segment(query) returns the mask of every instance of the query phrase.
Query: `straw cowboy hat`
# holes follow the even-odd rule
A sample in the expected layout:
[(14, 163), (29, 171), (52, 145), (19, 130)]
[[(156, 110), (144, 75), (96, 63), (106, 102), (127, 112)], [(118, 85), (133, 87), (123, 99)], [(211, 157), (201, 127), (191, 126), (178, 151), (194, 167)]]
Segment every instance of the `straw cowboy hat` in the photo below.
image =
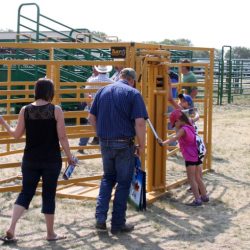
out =
[(97, 65), (99, 66), (94, 66), (95, 70), (100, 73), (107, 73), (111, 71), (112, 70), (112, 66), (108, 65)]

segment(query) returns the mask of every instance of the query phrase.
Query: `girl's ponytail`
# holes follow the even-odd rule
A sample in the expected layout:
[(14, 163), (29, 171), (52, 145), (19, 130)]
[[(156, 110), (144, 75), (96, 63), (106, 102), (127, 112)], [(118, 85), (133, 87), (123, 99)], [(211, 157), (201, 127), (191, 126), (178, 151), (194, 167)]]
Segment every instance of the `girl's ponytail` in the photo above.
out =
[(183, 121), (187, 124), (191, 126), (192, 126), (192, 124), (190, 120), (184, 112), (181, 112), (182, 114), (179, 119), (182, 121)]

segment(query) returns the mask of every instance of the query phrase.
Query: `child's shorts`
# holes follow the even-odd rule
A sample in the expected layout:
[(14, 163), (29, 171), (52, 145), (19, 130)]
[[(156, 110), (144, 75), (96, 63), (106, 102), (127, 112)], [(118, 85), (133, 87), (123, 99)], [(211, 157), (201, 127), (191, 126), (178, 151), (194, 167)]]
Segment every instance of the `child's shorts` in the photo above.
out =
[(190, 161), (185, 161), (185, 165), (186, 167), (191, 166), (195, 166), (193, 165), (198, 166), (202, 164), (202, 162), (199, 158), (198, 161), (194, 162)]

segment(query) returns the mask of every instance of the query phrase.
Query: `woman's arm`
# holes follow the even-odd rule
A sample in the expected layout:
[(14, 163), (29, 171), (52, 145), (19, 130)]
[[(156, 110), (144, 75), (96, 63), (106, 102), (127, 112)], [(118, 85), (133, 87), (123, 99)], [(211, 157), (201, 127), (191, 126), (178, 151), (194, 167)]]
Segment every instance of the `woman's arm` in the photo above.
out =
[(55, 106), (55, 118), (57, 122), (57, 132), (60, 143), (67, 157), (68, 161), (69, 164), (73, 164), (75, 163), (73, 159), (72, 154), (71, 155), (68, 139), (66, 133), (64, 118), (63, 112), (61, 108), (59, 106)]
[(0, 123), (7, 131), (10, 135), (17, 139), (18, 139), (23, 136), (24, 132), (25, 132), (25, 128), (24, 113), (25, 107), (22, 107), (18, 116), (17, 126), (14, 128), (13, 128), (6, 122), (2, 116), (0, 116)]

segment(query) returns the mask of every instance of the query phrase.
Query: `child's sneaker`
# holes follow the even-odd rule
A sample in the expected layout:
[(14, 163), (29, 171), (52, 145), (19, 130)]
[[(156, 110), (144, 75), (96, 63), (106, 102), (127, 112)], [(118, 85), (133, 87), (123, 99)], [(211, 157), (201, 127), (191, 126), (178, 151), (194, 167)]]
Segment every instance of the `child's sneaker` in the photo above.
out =
[(201, 196), (202, 203), (203, 202), (209, 202), (209, 196), (207, 195), (203, 196)]
[(186, 204), (186, 205), (195, 207), (203, 205), (202, 204), (202, 200), (201, 199), (197, 199), (195, 200), (191, 203)]

